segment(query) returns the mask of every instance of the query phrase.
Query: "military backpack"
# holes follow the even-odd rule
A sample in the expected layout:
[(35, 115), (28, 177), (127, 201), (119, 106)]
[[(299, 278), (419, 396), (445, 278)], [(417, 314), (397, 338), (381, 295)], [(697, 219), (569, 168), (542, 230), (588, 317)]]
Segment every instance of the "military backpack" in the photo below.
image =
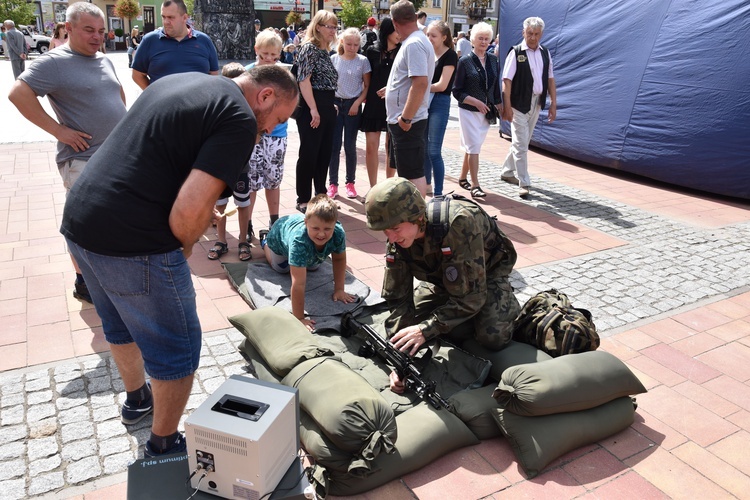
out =
[(585, 309), (572, 307), (569, 298), (564, 293), (552, 289), (533, 296), (526, 302), (512, 325), (513, 340), (529, 344), (545, 352), (553, 357), (569, 354), (596, 350), (600, 344), (600, 340), (590, 312)]

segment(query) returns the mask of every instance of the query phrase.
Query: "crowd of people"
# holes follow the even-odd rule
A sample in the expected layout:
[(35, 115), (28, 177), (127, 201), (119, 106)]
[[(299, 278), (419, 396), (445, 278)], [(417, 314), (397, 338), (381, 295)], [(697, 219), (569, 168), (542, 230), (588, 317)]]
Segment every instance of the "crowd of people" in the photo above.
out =
[[(452, 97), (458, 101), (461, 144), (465, 152), (460, 184), (476, 200), (486, 196), (478, 181), (479, 154), (491, 124), (501, 118), (511, 122), (513, 141), (500, 178), (518, 185), (522, 196), (529, 194), (530, 182), (526, 155), (533, 128), (549, 96), (549, 120), (556, 117), (556, 91), (550, 54), (539, 42), (545, 25), (539, 17), (524, 20), (523, 42), (510, 49), (501, 70), (496, 56), (488, 50), (495, 39), (491, 25), (475, 24), (466, 43), (456, 45), (447, 24), (438, 20), (427, 25), (408, 0), (393, 3), (388, 18), (339, 33), (339, 21), (333, 12), (319, 10), (304, 30), (257, 30), (255, 42), (256, 61), (245, 67), (235, 62), (220, 68), (215, 47), (208, 36), (191, 26), (184, 0), (165, 0), (160, 9), (164, 26), (143, 36), (133, 30), (129, 53), (133, 79), (144, 91), (128, 112), (125, 96), (111, 61), (99, 51), (107, 36), (104, 13), (91, 3), (79, 2), (69, 5), (64, 26), (55, 29), (55, 48), (24, 70), (22, 63), (8, 98), (28, 120), (54, 136), (58, 142), (56, 159), (67, 193), (61, 228), (76, 272), (74, 296), (94, 304), (127, 394), (120, 413), (124, 424), (135, 424), (153, 411), (154, 420), (144, 453), (147, 458), (186, 450), (178, 427), (200, 358), (201, 330), (188, 261), (194, 244), (212, 222), (219, 236), (207, 258), (216, 260), (228, 251), (225, 209), (233, 196), (240, 222), (238, 258), (248, 261), (254, 237), (252, 214), (257, 191), (264, 190), (269, 212), (268, 229), (259, 231), (259, 243), (271, 268), (292, 275), (292, 313), (312, 332), (315, 326), (304, 306), (306, 275), (330, 256), (333, 264), (334, 301), (352, 302), (356, 298), (345, 291), (346, 237), (334, 200), (338, 194), (340, 149), (345, 149), (345, 196), (356, 199), (356, 136), (365, 132), (368, 190), (364, 200), (368, 228), (386, 233), (386, 276), (382, 293), (392, 311), (385, 328), (398, 349), (414, 354), (427, 340), (467, 329), (484, 346), (498, 351), (508, 343), (510, 324), (520, 308), (507, 279), (517, 258), (513, 245), (479, 204), (467, 198), (442, 198), (445, 170), (441, 151)], [(288, 121), (294, 115), (301, 143), (296, 164), (296, 208), (301, 214), (279, 217), (279, 191), (284, 172)], [(378, 150), (385, 135), (386, 179), (378, 183)], [(13, 23), (6, 21), (6, 40), (13, 50), (18, 42)], [(38, 98), (48, 96), (55, 116), (46, 113)], [(403, 383), (392, 373), (392, 389), (403, 390)], [(101, 83), (92, 88), (81, 73)]]

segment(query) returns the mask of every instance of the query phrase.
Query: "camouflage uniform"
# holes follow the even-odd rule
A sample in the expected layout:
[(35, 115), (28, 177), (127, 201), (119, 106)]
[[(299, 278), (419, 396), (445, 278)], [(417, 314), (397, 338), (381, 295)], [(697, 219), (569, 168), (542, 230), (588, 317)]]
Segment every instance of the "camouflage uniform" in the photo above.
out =
[[(439, 335), (456, 334), (456, 328), (471, 319), (471, 323), (463, 325), (472, 330), (477, 341), (489, 349), (498, 350), (503, 348), (511, 338), (510, 326), (521, 308), (513, 293), (508, 277), (516, 261), (517, 254), (511, 242), (483, 210), (471, 201), (451, 199), (448, 216), (449, 230), (440, 242), (433, 238), (431, 221), (433, 200), (420, 213), (426, 217), (426, 237), (417, 240), (407, 249), (388, 242), (386, 254), (386, 267), (382, 295), (387, 300), (391, 313), (385, 324), (390, 336), (406, 326), (418, 324), (425, 338), (430, 339)], [(379, 229), (378, 212), (377, 199), (370, 200), (368, 195), (367, 211), (369, 227)], [(411, 214), (403, 220), (414, 222), (414, 206), (406, 206), (405, 211)], [(412, 285), (415, 277), (421, 282), (415, 290)]]

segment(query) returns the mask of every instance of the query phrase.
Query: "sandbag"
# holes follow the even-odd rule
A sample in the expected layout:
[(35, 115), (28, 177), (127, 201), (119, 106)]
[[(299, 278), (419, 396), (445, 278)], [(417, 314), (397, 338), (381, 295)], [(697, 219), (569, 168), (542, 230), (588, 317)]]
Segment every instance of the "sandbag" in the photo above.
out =
[(491, 396), (496, 386), (492, 385), (488, 385), (480, 388), (462, 391), (453, 395), (449, 400), (453, 407), (453, 411), (461, 420), (474, 434), (477, 438), (482, 440), (500, 436), (501, 433), (492, 416), (491, 411), (498, 408), (497, 401)]
[(340, 449), (367, 460), (372, 460), (381, 453), (392, 453), (397, 437), (397, 429), (394, 413), (377, 390), (368, 384), (368, 382), (335, 357), (325, 357), (304, 361), (290, 371), (280, 383), (299, 389), (300, 407), (310, 415), (333, 444)]
[(262, 357), (248, 340), (249, 339), (243, 339), (239, 347), (240, 353), (247, 362), (251, 365), (253, 374), (257, 378), (269, 382), (281, 383), (281, 377), (275, 374), (266, 363)]
[(271, 370), (283, 378), (296, 365), (305, 360), (333, 354), (328, 350), (321, 347), (303, 324), (290, 313), (279, 308), (266, 307), (237, 315), (228, 318), (231, 324), (237, 328), (248, 340), (262, 357)]
[(491, 366), (489, 377), (493, 380), (500, 381), (503, 371), (509, 367), (523, 364), (543, 361), (553, 359), (548, 354), (528, 344), (514, 341), (510, 341), (501, 351), (492, 351), (481, 345), (473, 339), (469, 339), (462, 344), (462, 348), (473, 355), (478, 356), (491, 362)]
[(303, 448), (314, 458), (314, 462), (323, 466), (327, 469), (343, 473), (348, 473), (358, 477), (369, 475), (371, 468), (368, 461), (356, 457), (351, 453), (340, 450), (331, 441), (320, 429), (316, 422), (304, 411), (300, 411), (300, 440)]
[(550, 462), (575, 449), (598, 441), (623, 430), (633, 423), (635, 407), (630, 397), (622, 397), (596, 407), (580, 411), (533, 417), (520, 416), (503, 409), (495, 409), (491, 413), (500, 429), (510, 443), (519, 463), (529, 479), (538, 475)]
[[(459, 418), (445, 410), (436, 410), (426, 403), (422, 403), (396, 417), (399, 437), (394, 454), (380, 454), (371, 464), (373, 472), (364, 478), (331, 470), (327, 471), (328, 487), (330, 494), (343, 496), (363, 493), (404, 475), (419, 469), (453, 450), (466, 446), (479, 444), (479, 440)], [(316, 479), (323, 475), (319, 474)]]
[(519, 415), (528, 416), (538, 416), (566, 412), (573, 412), (595, 407), (621, 397), (647, 392), (645, 387), (623, 362), (611, 354), (603, 351), (590, 352), (568, 355), (537, 363), (531, 363), (508, 368), (503, 372), (501, 380), (493, 394), (500, 407)]

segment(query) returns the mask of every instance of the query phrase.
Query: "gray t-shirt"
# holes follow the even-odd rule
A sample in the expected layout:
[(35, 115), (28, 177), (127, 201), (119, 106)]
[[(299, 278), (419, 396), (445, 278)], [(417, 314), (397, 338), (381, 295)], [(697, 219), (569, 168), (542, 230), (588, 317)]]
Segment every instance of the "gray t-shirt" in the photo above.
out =
[(421, 104), (415, 116), (410, 118), (414, 121), (419, 121), (427, 118), (430, 98), (429, 84), (432, 80), (435, 68), (435, 59), (434, 50), (426, 35), (421, 31), (417, 30), (407, 37), (396, 56), (387, 82), (385, 103), (388, 123), (393, 124), (398, 123), (398, 118), (405, 106), (411, 84), (411, 77), (420, 76), (427, 76), (428, 86)]
[(460, 52), (460, 57), (469, 55), (472, 51), (472, 44), (468, 38), (463, 38), (458, 40), (456, 49), (459, 54)]
[(338, 86), (335, 95), (340, 98), (347, 99), (354, 99), (360, 96), (364, 87), (363, 75), (371, 72), (370, 62), (365, 56), (358, 54), (351, 60), (347, 60), (336, 54), (331, 57), (332, 62), (338, 73)]
[(68, 127), (91, 135), (92, 139), (88, 140), (90, 147), (86, 151), (77, 152), (68, 145), (58, 142), (56, 160), (58, 164), (71, 159), (88, 160), (103, 142), (125, 114), (126, 108), (120, 93), (121, 86), (112, 63), (107, 57), (98, 52), (93, 56), (86, 56), (73, 51), (67, 44), (45, 54), (28, 67), (18, 78), (23, 81), (40, 97), (47, 96), (59, 122)]

